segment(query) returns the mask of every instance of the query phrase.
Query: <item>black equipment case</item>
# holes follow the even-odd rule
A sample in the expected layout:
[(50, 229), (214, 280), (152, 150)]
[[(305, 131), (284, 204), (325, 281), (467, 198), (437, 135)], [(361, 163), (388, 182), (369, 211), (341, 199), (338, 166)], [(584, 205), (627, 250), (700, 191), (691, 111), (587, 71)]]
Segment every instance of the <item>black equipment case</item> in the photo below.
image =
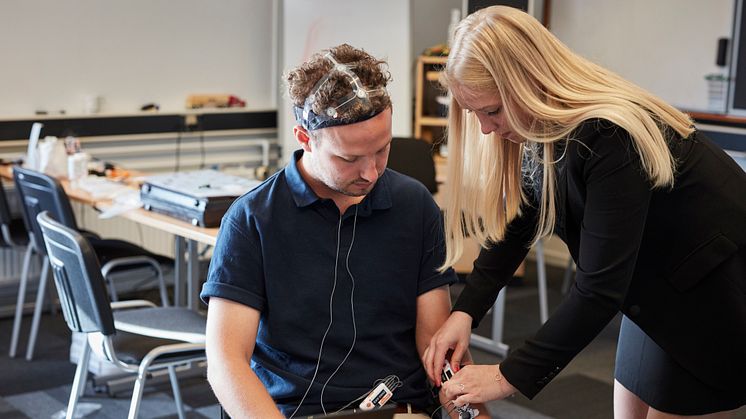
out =
[(148, 177), (145, 183), (141, 186), (140, 195), (143, 206), (146, 210), (164, 214), (186, 221), (196, 226), (205, 227), (216, 227), (220, 225), (222, 217), (235, 199), (257, 186), (260, 182), (211, 170), (199, 170), (201, 171), (183, 172), (152, 176)]

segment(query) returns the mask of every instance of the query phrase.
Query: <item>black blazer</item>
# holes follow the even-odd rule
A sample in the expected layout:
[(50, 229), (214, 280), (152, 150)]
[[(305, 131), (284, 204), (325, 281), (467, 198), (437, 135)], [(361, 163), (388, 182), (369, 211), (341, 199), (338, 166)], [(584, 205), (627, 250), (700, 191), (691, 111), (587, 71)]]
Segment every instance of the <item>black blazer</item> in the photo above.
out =
[[(620, 310), (639, 326), (674, 359), (706, 384), (729, 394), (743, 394), (746, 384), (746, 173), (728, 156), (699, 132), (683, 140), (674, 133), (668, 142), (678, 164), (673, 188), (652, 189), (628, 133), (607, 121), (586, 121), (566, 143), (565, 168), (558, 177), (558, 230), (577, 264), (576, 281), (569, 294), (535, 336), (509, 355), (501, 365), (501, 370), (511, 384), (531, 399), (594, 338)], [(510, 224), (505, 240), (481, 252), (454, 309), (466, 312), (475, 319), (474, 327), (492, 305), (499, 292), (528, 251), (527, 246), (535, 231), (537, 211), (534, 204)]]

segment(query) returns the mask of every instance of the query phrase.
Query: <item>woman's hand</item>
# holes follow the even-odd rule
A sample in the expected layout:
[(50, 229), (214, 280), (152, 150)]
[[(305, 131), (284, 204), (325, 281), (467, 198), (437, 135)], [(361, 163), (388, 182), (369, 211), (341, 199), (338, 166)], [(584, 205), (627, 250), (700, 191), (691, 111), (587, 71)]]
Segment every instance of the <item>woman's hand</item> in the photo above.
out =
[(517, 389), (510, 384), (502, 375), (498, 365), (467, 365), (451, 379), (443, 384), (441, 391), (441, 403), (443, 399), (450, 400), (457, 406), (461, 406), (467, 403), (471, 404), (503, 399), (517, 392)]
[[(441, 407), (445, 412), (448, 417), (452, 419), (461, 419), (459, 412), (454, 404), (453, 400), (448, 400), (445, 395), (445, 393), (442, 389), (439, 393), (439, 399)], [(491, 417), (488, 408), (483, 404), (478, 404), (476, 405), (471, 405), (470, 407), (477, 409), (479, 413), (474, 419), (490, 419)]]
[(423, 364), (430, 379), (438, 388), (441, 384), (441, 372), (446, 359), (446, 355), (449, 350), (453, 351), (450, 360), (451, 366), (454, 372), (458, 372), (462, 359), (468, 348), (472, 322), (472, 317), (466, 313), (455, 310), (437, 332), (432, 337), (429, 345), (423, 353)]

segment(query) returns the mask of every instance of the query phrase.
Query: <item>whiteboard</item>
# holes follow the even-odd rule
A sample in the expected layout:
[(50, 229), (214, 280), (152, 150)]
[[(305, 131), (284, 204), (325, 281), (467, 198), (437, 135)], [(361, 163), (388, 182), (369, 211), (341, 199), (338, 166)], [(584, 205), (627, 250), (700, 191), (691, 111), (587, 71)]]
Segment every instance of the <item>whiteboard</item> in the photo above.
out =
[(715, 65), (718, 38), (731, 36), (734, 11), (734, 0), (563, 0), (551, 0), (550, 28), (555, 35), (577, 53), (613, 71), (657, 95), (673, 105), (686, 110), (707, 110), (708, 104), (706, 74), (728, 72)]
[(101, 111), (105, 113), (131, 113), (147, 102), (158, 102), (164, 111), (182, 111), (187, 94), (195, 93), (232, 93), (244, 99), (250, 109), (274, 108), (270, 83), (274, 50), (272, 44), (272, 1), (236, 0), (205, 1), (193, 0), (137, 0), (115, 1), (85, 0), (3, 0), (0, 4), (0, 54), (3, 58), (0, 82), (0, 116), (31, 115), (37, 108), (55, 113), (63, 109), (69, 114), (79, 114), (84, 110), (86, 97), (99, 96), (103, 98)]

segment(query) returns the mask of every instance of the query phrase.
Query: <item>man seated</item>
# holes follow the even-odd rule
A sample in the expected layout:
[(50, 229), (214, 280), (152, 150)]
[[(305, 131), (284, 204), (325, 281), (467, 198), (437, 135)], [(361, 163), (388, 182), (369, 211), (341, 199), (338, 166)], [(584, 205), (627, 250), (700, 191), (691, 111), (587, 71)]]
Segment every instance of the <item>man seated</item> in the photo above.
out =
[(378, 381), (387, 379), (394, 393), (391, 401), (404, 411), (422, 412), (436, 406), (420, 358), (430, 338), (450, 314), (449, 285), (457, 279), (453, 270), (437, 271), (445, 256), (441, 214), (428, 191), (418, 182), (386, 168), (391, 138), (392, 107), (386, 86), (390, 79), (385, 63), (350, 45), (341, 45), (316, 54), (286, 76), (297, 122), (293, 132), (301, 148), (294, 153), (288, 166), (236, 201), (223, 219), (208, 278), (200, 296), (209, 304), (207, 332), (208, 378), (223, 408), (233, 417), (297, 417), (357, 407)]

